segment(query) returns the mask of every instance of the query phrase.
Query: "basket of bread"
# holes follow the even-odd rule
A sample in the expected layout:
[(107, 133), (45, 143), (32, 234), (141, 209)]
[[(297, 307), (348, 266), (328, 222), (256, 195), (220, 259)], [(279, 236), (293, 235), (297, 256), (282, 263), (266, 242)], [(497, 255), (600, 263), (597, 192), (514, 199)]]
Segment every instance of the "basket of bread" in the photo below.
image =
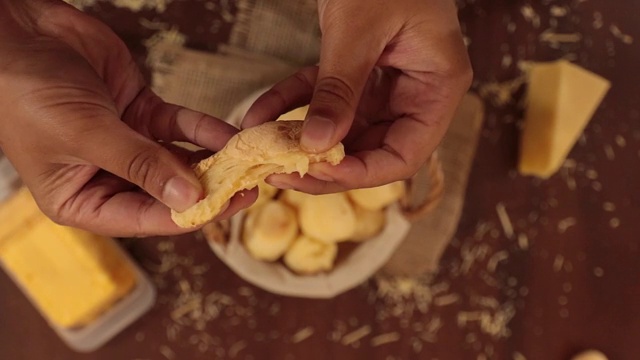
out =
[[(384, 265), (407, 234), (413, 221), (427, 215), (436, 206), (443, 194), (443, 173), (436, 154), (423, 166), (426, 181), (417, 182), (411, 179), (376, 187), (322, 195), (312, 195), (292, 190), (281, 190), (266, 184), (265, 179), (273, 173), (298, 173), (303, 176), (311, 164), (318, 162), (339, 163), (345, 155), (343, 145), (339, 144), (323, 153), (311, 154), (304, 152), (298, 144), (303, 121), (293, 119), (303, 119), (307, 108), (301, 108), (282, 116), (279, 120), (243, 130), (231, 139), (221, 151), (197, 164), (194, 170), (206, 189), (207, 197), (185, 212), (172, 214), (176, 224), (186, 227), (205, 224), (221, 211), (231, 196), (242, 189), (259, 188), (259, 197), (253, 205), (226, 221), (209, 223), (202, 228), (202, 232), (216, 255), (241, 278), (267, 291), (281, 295), (311, 298), (331, 298), (355, 287), (364, 282)], [(231, 123), (237, 124), (253, 101), (250, 99), (241, 104), (230, 118)], [(417, 189), (423, 194), (426, 186), (428, 190), (420, 199), (416, 199)]]

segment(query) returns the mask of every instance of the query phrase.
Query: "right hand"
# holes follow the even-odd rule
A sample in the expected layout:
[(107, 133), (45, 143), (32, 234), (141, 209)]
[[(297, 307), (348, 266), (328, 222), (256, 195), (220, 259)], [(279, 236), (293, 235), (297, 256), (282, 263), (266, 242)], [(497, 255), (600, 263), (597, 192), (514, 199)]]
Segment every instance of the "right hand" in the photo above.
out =
[[(190, 142), (213, 151), (221, 149), (238, 130), (216, 118), (164, 102), (147, 87), (126, 46), (107, 26), (62, 2), (46, 0), (0, 0), (0, 108), (3, 112), (0, 122), (0, 146), (19, 173), (43, 211), (56, 222), (111, 236), (138, 236), (175, 234), (193, 230), (180, 229), (170, 218), (170, 207), (181, 212), (203, 197), (203, 190), (188, 163), (193, 154), (170, 145), (174, 141)], [(255, 200), (255, 190), (235, 197), (219, 219), (228, 217)]]
[(344, 144), (347, 155), (340, 164), (333, 166), (323, 162), (310, 165), (308, 176), (288, 175), (273, 175), (268, 178), (271, 184), (314, 194), (336, 192), (357, 188), (372, 187), (410, 178), (431, 156), (444, 136), (459, 104), (472, 82), (472, 70), (457, 16), (454, 0), (318, 0), (318, 12), (322, 36), (319, 66), (306, 68), (278, 83), (256, 100), (244, 118), (243, 127), (249, 127), (276, 118), (281, 114), (308, 103), (309, 109), (301, 135), (301, 147), (311, 153), (323, 152), (340, 142)]

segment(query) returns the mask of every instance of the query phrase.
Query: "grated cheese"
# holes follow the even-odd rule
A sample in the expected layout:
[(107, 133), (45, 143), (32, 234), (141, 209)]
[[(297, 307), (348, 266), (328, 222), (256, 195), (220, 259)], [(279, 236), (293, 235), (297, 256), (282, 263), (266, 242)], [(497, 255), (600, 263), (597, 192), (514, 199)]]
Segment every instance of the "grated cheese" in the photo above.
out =
[(385, 344), (392, 343), (398, 341), (401, 337), (399, 333), (397, 332), (389, 332), (391, 333), (387, 333), (375, 336), (370, 341), (371, 346), (374, 347), (380, 346)]
[(362, 339), (367, 336), (371, 333), (371, 328), (369, 325), (365, 325), (347, 334), (341, 339), (341, 343), (346, 346), (351, 345)]
[(297, 331), (292, 337), (292, 343), (299, 343), (305, 340), (310, 337), (314, 334), (314, 329), (311, 327), (306, 327)]
[(503, 229), (504, 234), (507, 238), (512, 239), (514, 235), (514, 232), (512, 224), (505, 207), (503, 203), (498, 203), (496, 206), (496, 211)]

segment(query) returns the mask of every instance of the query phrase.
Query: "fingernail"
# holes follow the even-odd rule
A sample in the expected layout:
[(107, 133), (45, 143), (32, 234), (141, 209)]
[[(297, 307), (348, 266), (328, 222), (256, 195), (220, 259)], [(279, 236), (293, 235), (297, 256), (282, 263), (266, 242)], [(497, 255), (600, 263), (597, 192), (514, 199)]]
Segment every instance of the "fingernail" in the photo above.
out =
[(332, 146), (332, 142), (336, 128), (335, 123), (328, 119), (321, 117), (314, 116), (305, 121), (301, 138), (301, 145), (304, 150), (312, 152), (318, 152), (326, 150)]
[(163, 192), (163, 201), (166, 205), (179, 212), (184, 211), (197, 203), (200, 198), (200, 190), (189, 181), (181, 177), (176, 176), (170, 179), (165, 186)]

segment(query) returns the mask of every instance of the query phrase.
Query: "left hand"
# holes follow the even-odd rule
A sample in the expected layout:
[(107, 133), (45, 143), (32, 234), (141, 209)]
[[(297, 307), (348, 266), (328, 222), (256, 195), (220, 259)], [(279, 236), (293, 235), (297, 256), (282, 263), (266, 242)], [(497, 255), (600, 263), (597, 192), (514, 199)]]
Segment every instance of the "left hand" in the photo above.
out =
[(337, 167), (323, 163), (311, 165), (310, 175), (302, 178), (296, 175), (272, 175), (268, 182), (282, 188), (292, 188), (311, 193), (322, 193), (342, 191), (347, 189), (377, 186), (412, 176), (431, 155), (442, 139), (460, 101), (470, 85), (472, 72), (457, 18), (457, 11), (454, 0), (399, 0), (391, 2), (383, 0), (318, 0), (320, 26), (323, 33), (319, 66), (306, 68), (277, 84), (254, 103), (243, 121), (244, 128), (277, 118), (282, 113), (310, 103), (301, 141), (302, 148), (311, 152), (321, 152), (343, 140), (348, 156)]
[[(125, 44), (105, 25), (61, 1), (39, 0), (0, 0), (0, 110), (0, 147), (18, 171), (44, 213), (57, 223), (85, 229), (99, 234), (122, 237), (178, 234), (195, 230), (179, 228), (170, 218), (170, 208), (183, 211), (203, 197), (203, 189), (189, 164), (200, 155), (174, 146), (173, 141), (189, 142), (214, 151), (221, 149), (238, 130), (218, 119), (164, 102), (147, 87)], [(226, 218), (255, 201), (256, 191), (248, 191), (236, 196), (218, 219)]]

